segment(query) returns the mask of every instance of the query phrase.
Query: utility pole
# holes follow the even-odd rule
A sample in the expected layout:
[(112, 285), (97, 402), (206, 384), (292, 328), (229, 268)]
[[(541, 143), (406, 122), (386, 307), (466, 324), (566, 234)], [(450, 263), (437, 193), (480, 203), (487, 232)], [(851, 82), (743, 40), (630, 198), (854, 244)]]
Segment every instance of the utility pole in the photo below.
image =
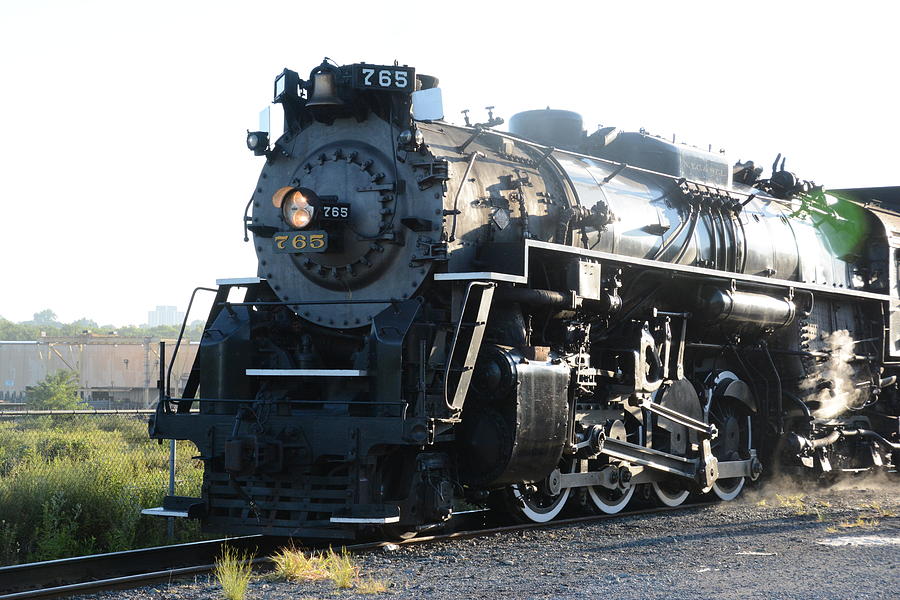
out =
[[(168, 492), (169, 496), (175, 496), (175, 484), (176, 448), (176, 441), (171, 438), (169, 445), (170, 454), (169, 461), (169, 487)], [(174, 541), (174, 518), (169, 516), (167, 524), (167, 534), (169, 541)]]
[(150, 408), (149, 391), (151, 379), (150, 370), (150, 338), (145, 336), (143, 345), (145, 353), (144, 371), (145, 373), (143, 391), (143, 408)]

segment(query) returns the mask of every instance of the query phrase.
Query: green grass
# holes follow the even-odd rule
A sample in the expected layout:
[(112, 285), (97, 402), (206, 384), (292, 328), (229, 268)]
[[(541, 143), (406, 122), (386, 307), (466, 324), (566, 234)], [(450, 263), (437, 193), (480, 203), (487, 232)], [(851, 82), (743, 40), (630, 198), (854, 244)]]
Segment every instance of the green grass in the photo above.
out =
[(221, 587), (223, 597), (227, 600), (244, 600), (252, 574), (252, 555), (240, 552), (225, 545), (221, 557), (217, 559), (214, 571), (214, 576)]
[[(2, 564), (58, 558), (94, 552), (105, 552), (166, 543), (166, 524), (164, 519), (140, 516), (140, 508), (161, 505), (168, 483), (168, 445), (159, 445), (147, 437), (145, 420), (131, 416), (74, 416), (69, 415), (0, 421), (0, 560)], [(194, 452), (193, 446), (180, 441), (177, 467), (178, 495), (198, 495), (203, 471), (190, 458)], [(195, 522), (178, 522), (176, 541), (200, 538), (199, 528)]]

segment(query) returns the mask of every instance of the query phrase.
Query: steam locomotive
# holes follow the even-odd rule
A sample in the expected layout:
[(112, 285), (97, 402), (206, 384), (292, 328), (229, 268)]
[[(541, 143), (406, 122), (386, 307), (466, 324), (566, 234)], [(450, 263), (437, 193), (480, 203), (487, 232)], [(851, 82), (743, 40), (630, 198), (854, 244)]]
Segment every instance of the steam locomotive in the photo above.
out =
[(491, 506), (519, 520), (549, 522), (568, 505), (616, 514), (638, 496), (676, 507), (694, 493), (732, 500), (766, 469), (804, 470), (817, 477), (896, 466), (899, 458), (897, 377), (900, 358), (900, 215), (886, 203), (836, 196), (774, 164), (770, 178), (751, 162), (733, 165), (723, 156), (646, 134), (603, 127), (588, 135), (576, 113), (546, 109), (516, 114), (502, 133), (499, 117), (459, 127), (443, 120), (438, 81), (407, 66), (362, 63), (340, 66), (325, 60), (305, 80), (287, 68), (275, 80), (274, 103), (283, 107), (284, 132), (248, 131), (247, 146), (266, 161), (243, 218), (259, 259), (257, 277), (219, 281), (194, 367), (181, 398), (172, 398), (161, 376), (161, 398), (149, 428), (152, 438), (192, 440), (205, 467), (201, 498), (167, 497), (168, 510), (203, 519), (209, 530), (340, 540), (374, 532), (405, 536), (442, 524), (462, 502)]

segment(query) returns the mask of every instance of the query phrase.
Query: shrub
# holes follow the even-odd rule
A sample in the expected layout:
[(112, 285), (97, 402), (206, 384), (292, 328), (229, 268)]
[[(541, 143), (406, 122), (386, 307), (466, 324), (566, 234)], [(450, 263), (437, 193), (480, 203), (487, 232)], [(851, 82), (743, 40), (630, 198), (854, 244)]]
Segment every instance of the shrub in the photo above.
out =
[(93, 536), (89, 539), (80, 538), (77, 534), (77, 525), (81, 512), (81, 506), (77, 504), (73, 506), (67, 505), (64, 494), (56, 491), (42, 506), (41, 519), (35, 533), (34, 549), (29, 558), (36, 561), (49, 560), (62, 556), (70, 556), (82, 554), (91, 554), (94, 550), (95, 540)]
[(17, 562), (20, 549), (19, 543), (17, 535), (18, 529), (16, 525), (5, 521), (0, 521), (0, 564), (11, 564)]
[[(157, 444), (147, 437), (144, 419), (118, 416), (99, 418), (89, 415), (68, 415), (0, 423), (0, 556), (5, 564), (27, 560), (53, 559), (91, 552), (113, 551), (167, 543), (165, 519), (139, 515), (141, 507), (160, 506), (168, 485), (168, 446)], [(191, 459), (194, 445), (180, 441), (176, 471), (179, 483), (178, 494), (198, 496), (203, 471)], [(199, 526), (195, 521), (176, 520), (176, 542), (200, 539)]]

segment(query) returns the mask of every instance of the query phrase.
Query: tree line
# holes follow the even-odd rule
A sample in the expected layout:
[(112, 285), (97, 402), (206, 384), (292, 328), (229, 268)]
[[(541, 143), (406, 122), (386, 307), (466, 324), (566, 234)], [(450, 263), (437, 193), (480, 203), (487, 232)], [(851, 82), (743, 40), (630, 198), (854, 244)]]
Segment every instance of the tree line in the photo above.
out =
[[(33, 320), (15, 323), (0, 316), (0, 340), (15, 341), (37, 340), (45, 336), (56, 337), (70, 337), (82, 335), (86, 332), (97, 335), (117, 335), (123, 337), (154, 337), (170, 339), (177, 338), (181, 325), (163, 325), (151, 327), (129, 325), (122, 327), (111, 325), (100, 325), (95, 321), (85, 318), (66, 323), (59, 322), (55, 313), (49, 308), (34, 314)], [(192, 341), (199, 341), (205, 321), (195, 320), (185, 330), (185, 338)]]

